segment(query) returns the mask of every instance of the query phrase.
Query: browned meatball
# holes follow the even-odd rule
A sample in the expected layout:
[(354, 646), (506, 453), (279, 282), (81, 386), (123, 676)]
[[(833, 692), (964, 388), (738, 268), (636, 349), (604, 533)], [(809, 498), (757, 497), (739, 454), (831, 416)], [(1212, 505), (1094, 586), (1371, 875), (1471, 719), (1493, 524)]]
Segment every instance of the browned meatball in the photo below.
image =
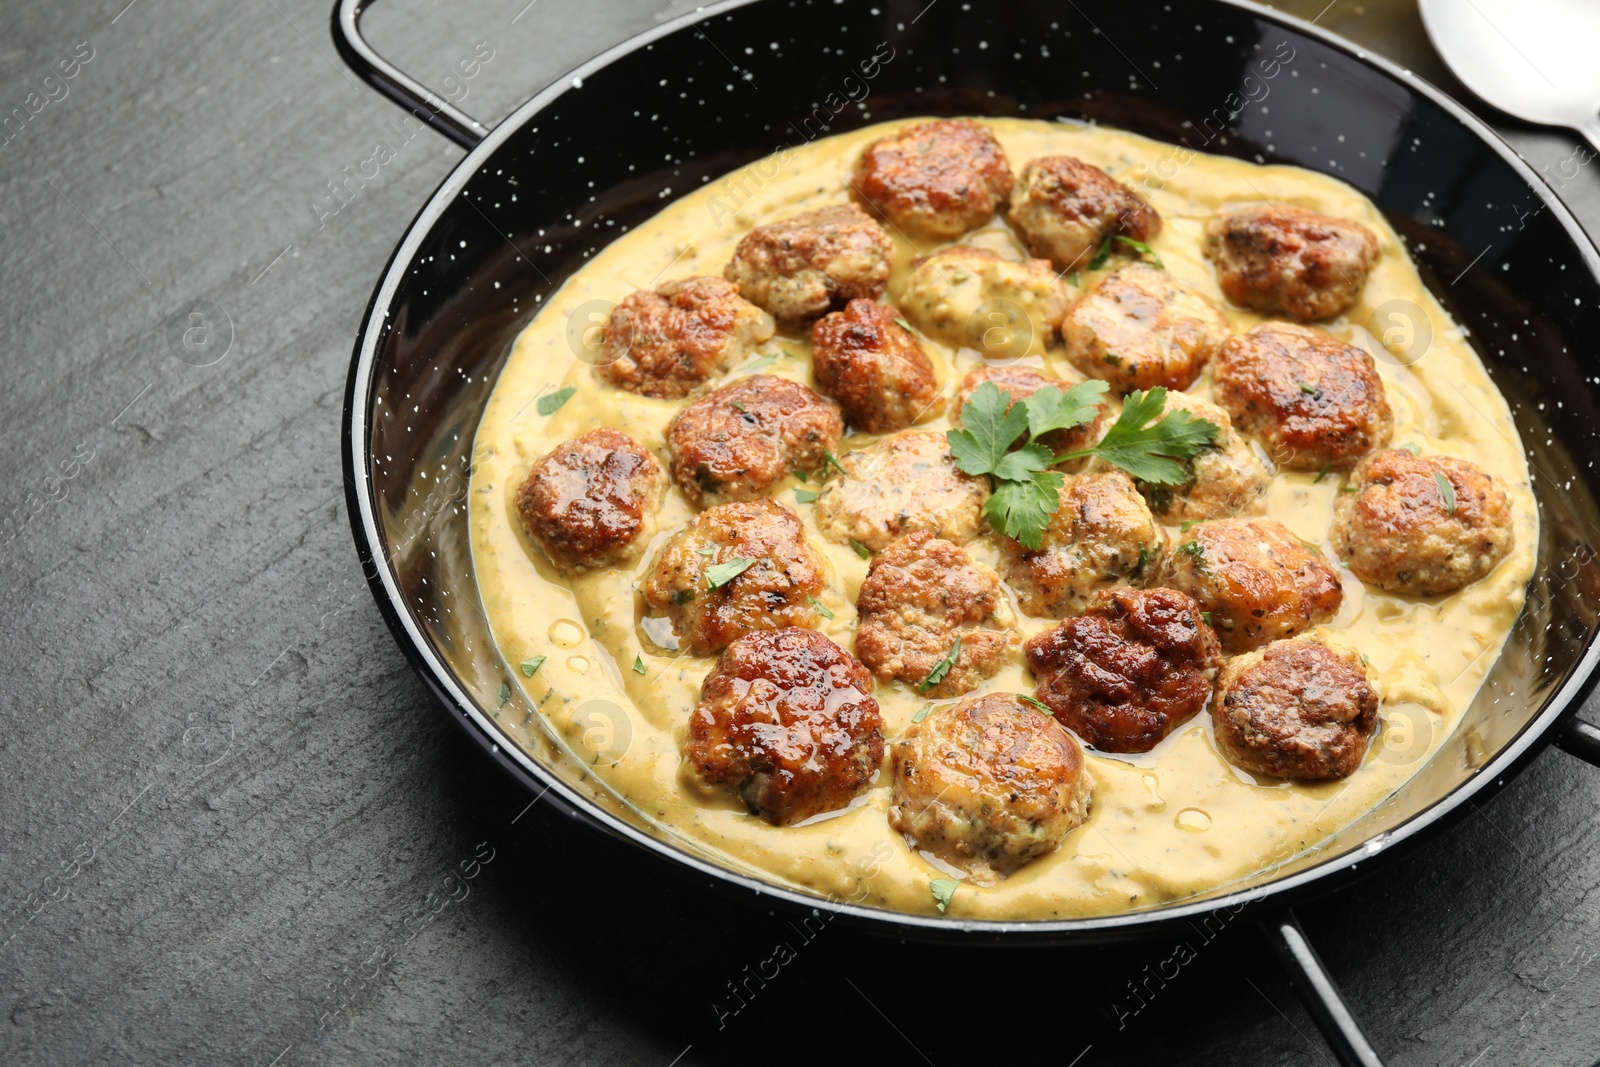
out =
[(1161, 231), (1161, 217), (1136, 193), (1099, 168), (1065, 155), (1036, 158), (1025, 166), (1010, 197), (1009, 216), (1034, 255), (1050, 259), (1059, 271), (1087, 268), (1090, 257), (1106, 239), (1118, 234), (1140, 241), (1150, 241)]
[(1166, 536), (1128, 476), (1119, 470), (1068, 476), (1060, 492), (1060, 504), (1045, 530), (1040, 549), (1031, 550), (1008, 538), (1002, 538), (1001, 569), (1024, 611), (1035, 616), (1061, 618), (1079, 612), (1103, 589), (1142, 583), (1157, 573), (1166, 545)]
[(1147, 590), (1117, 589), (1100, 593), (1081, 616), (1065, 621), (1027, 641), (1024, 650), (1030, 667), (1039, 683), (1037, 694), (1061, 722), (1098, 750), (1114, 752), (1146, 752), (1203, 708), (1211, 692), (1210, 671), (1222, 663), (1217, 636), (1203, 618), (1198, 604), (1187, 595), (1169, 588)]
[(851, 424), (866, 433), (883, 433), (905, 428), (927, 415), (937, 415), (943, 408), (932, 363), (915, 334), (898, 322), (896, 309), (867, 300), (852, 300), (845, 310), (821, 318), (812, 329), (813, 369), (821, 389), (840, 402)]
[(1227, 760), (1249, 771), (1290, 779), (1317, 780), (1344, 778), (1359, 768), (1377, 726), (1379, 698), (1358, 652), (1332, 648), (1311, 636), (1273, 642), (1262, 649), (1230, 660), (1219, 676), (1212, 715), (1217, 746)]
[(1029, 862), (1056, 849), (1065, 837), (1088, 818), (1094, 784), (1078, 743), (1055, 720), (1025, 705), (1015, 694), (999, 693), (970, 699), (935, 712), (913, 726), (895, 743), (890, 761), (893, 784), (889, 823), (915, 847), (967, 872), (975, 885), (991, 885)]
[(1120, 393), (1162, 386), (1180, 391), (1189, 387), (1229, 335), (1229, 324), (1219, 309), (1202, 293), (1173, 279), (1167, 272), (1141, 263), (1127, 265), (1101, 279), (1071, 305), (1060, 326), (1069, 359), (1082, 373), (1108, 382)]
[(1349, 483), (1336, 499), (1331, 537), (1334, 548), (1360, 580), (1388, 591), (1412, 595), (1435, 595), (1453, 592), (1486, 576), (1510, 552), (1515, 539), (1509, 498), (1497, 480), (1469, 461), (1447, 456), (1416, 456), (1402, 448), (1372, 453), (1352, 470)]
[(1377, 236), (1363, 224), (1277, 203), (1253, 203), (1222, 210), (1207, 223), (1204, 253), (1216, 264), (1219, 286), (1234, 304), (1266, 312), (1279, 312), (1310, 320), (1329, 318), (1349, 308), (1359, 299), (1362, 288), (1380, 254)]
[(814, 602), (826, 586), (823, 558), (807, 543), (799, 518), (787, 508), (769, 498), (714, 507), (696, 516), (662, 551), (641, 591), (648, 608), (671, 619), (679, 642), (693, 655), (713, 654), (748, 632), (791, 626), (816, 626), (821, 619)]
[[(1049, 377), (1034, 368), (1017, 365), (980, 365), (968, 373), (962, 381), (957, 397), (952, 421), (958, 428), (961, 424), (961, 411), (974, 392), (985, 382), (990, 382), (1010, 396), (1013, 402), (1026, 399), (1045, 386), (1053, 386), (1064, 392), (1077, 383)], [(1109, 399), (1104, 399), (1097, 407), (1097, 414), (1088, 421), (1070, 429), (1051, 431), (1040, 441), (1057, 454), (1080, 450), (1092, 446), (1104, 435), (1109, 422)]]
[(558, 567), (572, 573), (627, 562), (636, 556), (646, 530), (651, 527), (663, 480), (661, 469), (654, 457), (625, 433), (602, 427), (562, 444), (536, 462), (517, 493), (516, 508), (528, 533)]
[(730, 645), (703, 684), (701, 700), (690, 719), (685, 754), (703, 781), (735, 791), (753, 814), (779, 827), (844, 807), (872, 782), (881, 764), (884, 750), (881, 712), (872, 694), (873, 678), (854, 658), (820, 633), (800, 627), (750, 633)]
[(1219, 405), (1228, 411), (1237, 429), (1258, 439), (1279, 466), (1305, 470), (1349, 466), (1374, 449), (1388, 444), (1394, 421), (1385, 388), (1370, 354), (1314, 328), (1281, 322), (1265, 322), (1246, 333), (1229, 338), (1218, 353), (1213, 370), (1213, 393)]
[(1018, 263), (1003, 258), (988, 248), (955, 244), (913, 261), (895, 299), (910, 321), (927, 334), (954, 347), (971, 347), (990, 360), (1014, 360), (1033, 352), (1043, 352), (1057, 330), (1068, 303), (1066, 287), (1048, 261), (1037, 258)]
[(1169, 555), (1164, 584), (1190, 594), (1205, 608), (1225, 650), (1231, 654), (1252, 650), (1274, 640), (1294, 636), (1314, 624), (1331, 621), (1342, 603), (1342, 586), (1336, 573), (1321, 552), (1303, 542), (1279, 521), (1267, 519), (1220, 519), (1194, 525)]
[(988, 126), (970, 119), (955, 119), (912, 124), (866, 147), (857, 162), (852, 183), (855, 194), (901, 229), (920, 236), (950, 239), (987, 222), (1010, 193), (1014, 179), (1005, 153)]
[(694, 277), (665, 284), (655, 291), (638, 290), (624, 299), (612, 312), (604, 324), (600, 375), (613, 385), (648, 397), (680, 398), (744, 357), (751, 349), (774, 336), (773, 318), (741, 297), (736, 286), (716, 277)]
[[(1019, 640), (1009, 624), (1009, 608), (1000, 594), (998, 580), (992, 572), (975, 564), (961, 547), (921, 530), (898, 540), (874, 557), (858, 596), (857, 655), (882, 681), (901, 680), (932, 698), (959, 697), (999, 671), (1006, 654)], [(932, 673), (944, 663), (943, 679), (928, 685)], [(960, 640), (956, 660), (946, 662)]]
[(1214, 404), (1182, 392), (1168, 392), (1162, 417), (1176, 410), (1188, 411), (1195, 418), (1213, 423), (1218, 429), (1213, 441), (1183, 463), (1187, 478), (1181, 486), (1138, 483), (1155, 516), (1169, 524), (1240, 515), (1264, 514), (1273, 471), (1242, 436), (1234, 432), (1228, 414)]
[(770, 375), (752, 374), (720, 387), (682, 409), (669, 425), (667, 435), (674, 481), (697, 507), (764, 496), (774, 484), (795, 470), (808, 471), (824, 463), (824, 454), (836, 448), (843, 434), (843, 421), (838, 406), (802, 384)]
[(898, 538), (921, 529), (961, 545), (977, 537), (982, 523), (981, 510), (989, 495), (986, 479), (973, 478), (958, 470), (944, 433), (907, 430), (847, 454), (840, 461), (844, 475), (830, 480), (816, 503), (814, 515), (820, 532), (830, 540), (840, 544), (853, 541), (872, 551), (882, 549)]
[(875, 299), (882, 295), (889, 277), (892, 242), (875, 220), (853, 204), (826, 207), (756, 228), (742, 238), (724, 272), (744, 296), (789, 326), (804, 324), (829, 311), (842, 308), (852, 299)]

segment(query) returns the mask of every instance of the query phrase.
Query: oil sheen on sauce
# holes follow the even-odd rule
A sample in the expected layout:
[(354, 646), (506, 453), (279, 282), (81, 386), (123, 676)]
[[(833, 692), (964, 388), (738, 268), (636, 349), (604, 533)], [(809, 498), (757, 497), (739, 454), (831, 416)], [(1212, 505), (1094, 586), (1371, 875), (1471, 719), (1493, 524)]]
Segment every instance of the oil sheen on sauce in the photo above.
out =
[[(1446, 744), (1517, 619), (1534, 562), (1538, 519), (1520, 442), (1507, 407), (1459, 330), (1423, 286), (1397, 236), (1367, 199), (1335, 179), (1301, 170), (1206, 156), (1109, 129), (1020, 120), (990, 120), (1014, 167), (1040, 155), (1069, 154), (1101, 167), (1145, 196), (1165, 220), (1154, 247), (1169, 272), (1210, 295), (1242, 332), (1262, 317), (1227, 305), (1201, 252), (1202, 225), (1227, 202), (1273, 199), (1360, 221), (1379, 235), (1383, 253), (1359, 304), (1324, 328), (1376, 353), (1395, 416), (1394, 444), (1468, 458), (1506, 483), (1515, 516), (1516, 547), (1489, 577), (1452, 596), (1418, 601), (1365, 590), (1344, 568), (1345, 606), (1330, 627), (1366, 655), (1378, 675), (1384, 721), (1362, 768), (1346, 781), (1320, 784), (1257, 782), (1217, 756), (1203, 712), (1145, 756), (1087, 755), (1096, 783), (1091, 817), (1056, 850), (991, 888), (959, 888), (948, 906), (952, 917), (1035, 919), (1104, 915), (1159, 904), (1226, 886), (1310, 848), (1377, 805)], [(659, 834), (719, 864), (813, 894), (906, 912), (933, 912), (929, 882), (952, 873), (913, 851), (887, 824), (888, 775), (846, 810), (781, 829), (747, 815), (737, 798), (701, 787), (682, 764), (681, 743), (703, 679), (715, 660), (669, 652), (670, 629), (642, 625), (638, 589), (660, 544), (693, 515), (677, 490), (666, 492), (654, 538), (637, 566), (564, 580), (521, 533), (512, 504), (533, 461), (560, 443), (600, 426), (622, 429), (667, 463), (664, 430), (682, 402), (641, 397), (604, 384), (586, 354), (606, 304), (669, 279), (722, 272), (739, 238), (755, 225), (848, 199), (847, 176), (861, 148), (899, 123), (824, 139), (747, 167), (685, 196), (599, 253), (558, 291), (518, 339), (477, 430), (470, 498), (471, 545), (479, 591), (510, 677), (522, 686), (496, 718), (512, 742), (547, 759), (553, 755)], [(868, 565), (849, 548), (822, 539), (792, 477), (773, 494), (798, 514), (832, 571), (823, 633), (853, 649), (854, 601)], [(1275, 477), (1267, 513), (1324, 548), (1340, 477), (1288, 472)], [(807, 338), (779, 334), (753, 358), (776, 356), (762, 372), (810, 381)], [(925, 700), (908, 686), (878, 685), (887, 742), (901, 735)], [(979, 355), (930, 342), (927, 346), (948, 396)], [(1396, 300), (1418, 309), (1432, 322), (1432, 343), (1418, 359), (1405, 319), (1374, 312)], [(1026, 257), (999, 219), (962, 239), (1014, 258)], [(1019, 653), (978, 692), (1034, 689)], [(1063, 355), (1034, 340), (1026, 362), (1072, 377)], [(541, 415), (534, 399), (569, 386), (576, 391), (553, 415)], [(897, 283), (913, 255), (929, 252), (894, 234)], [(996, 547), (984, 538), (968, 546), (975, 558), (993, 565)], [(1018, 613), (1024, 639), (1053, 624)], [(518, 665), (541, 655), (545, 660), (530, 677)], [(1209, 374), (1189, 391), (1209, 397)], [(842, 451), (873, 440), (854, 434)], [(917, 428), (944, 431), (941, 417)]]

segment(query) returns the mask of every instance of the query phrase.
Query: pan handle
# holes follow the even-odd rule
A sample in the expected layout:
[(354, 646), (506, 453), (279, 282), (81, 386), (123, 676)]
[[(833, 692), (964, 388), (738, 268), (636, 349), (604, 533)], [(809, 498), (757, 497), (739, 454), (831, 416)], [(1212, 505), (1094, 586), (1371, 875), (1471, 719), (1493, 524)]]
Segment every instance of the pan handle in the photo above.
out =
[(1600, 729), (1573, 714), (1553, 736), (1553, 743), (1565, 752), (1596, 766), (1600, 766)]
[(1342, 1067), (1384, 1067), (1382, 1062), (1303, 931), (1291, 908), (1276, 916), (1263, 919), (1262, 925), (1277, 958), (1286, 971), (1300, 996)]
[[(365, 7), (362, 0), (336, 0), (332, 15), (332, 35), (338, 52), (346, 63), (361, 79), (402, 108), (432, 126), (439, 132), (464, 148), (471, 149), (487, 136), (489, 130), (483, 124), (455, 107), (380, 56), (361, 35), (359, 23)], [(364, 0), (368, 6), (376, 0)]]

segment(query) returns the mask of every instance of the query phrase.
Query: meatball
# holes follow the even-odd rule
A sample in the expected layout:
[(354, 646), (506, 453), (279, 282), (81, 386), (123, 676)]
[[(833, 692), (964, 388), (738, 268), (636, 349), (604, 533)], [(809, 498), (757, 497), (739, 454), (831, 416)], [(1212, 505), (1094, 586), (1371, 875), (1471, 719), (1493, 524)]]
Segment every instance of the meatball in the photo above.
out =
[[(961, 426), (961, 411), (974, 392), (985, 382), (990, 382), (1010, 396), (1013, 403), (1031, 396), (1044, 386), (1054, 386), (1065, 393), (1074, 383), (1051, 378), (1032, 368), (1013, 365), (980, 365), (968, 373), (963, 380), (957, 396), (953, 421), (956, 426)], [(1109, 420), (1109, 401), (1102, 400), (1094, 417), (1074, 428), (1050, 431), (1040, 441), (1057, 454), (1084, 449), (1091, 446), (1104, 436)]]
[(1378, 237), (1363, 224), (1284, 204), (1258, 203), (1223, 209), (1207, 223), (1204, 253), (1216, 266), (1220, 288), (1232, 303), (1264, 312), (1280, 312), (1308, 320), (1325, 319), (1345, 311), (1358, 300), (1368, 275), (1379, 259)]
[(1343, 779), (1359, 768), (1378, 723), (1379, 698), (1360, 655), (1351, 649), (1335, 649), (1310, 636), (1272, 642), (1262, 649), (1232, 659), (1220, 673), (1212, 715), (1217, 748), (1230, 762), (1251, 772), (1300, 780)]
[(1027, 641), (1024, 652), (1039, 685), (1037, 694), (1061, 722), (1098, 750), (1113, 752), (1147, 752), (1204, 707), (1211, 694), (1211, 671), (1222, 663), (1218, 639), (1194, 600), (1182, 592), (1160, 588), (1148, 590), (1120, 589), (1101, 592), (1080, 617), (1069, 619)]
[(664, 476), (655, 458), (626, 434), (602, 427), (562, 444), (536, 462), (516, 495), (516, 508), (528, 534), (561, 570), (572, 573), (629, 562), (636, 556), (647, 530), (651, 528)]
[(1371, 355), (1316, 328), (1270, 321), (1228, 339), (1219, 352), (1213, 370), (1213, 394), (1239, 430), (1260, 440), (1271, 457), (1281, 466), (1305, 470), (1347, 467), (1374, 449), (1388, 444), (1394, 421), (1383, 383)]
[(1342, 582), (1319, 550), (1303, 542), (1280, 522), (1267, 519), (1221, 519), (1195, 524), (1168, 557), (1164, 584), (1192, 595), (1208, 613), (1225, 651), (1235, 655), (1304, 631), (1313, 624), (1331, 621), (1342, 603)]
[(838, 544), (853, 541), (870, 550), (880, 550), (904, 535), (921, 530), (961, 545), (979, 535), (982, 509), (990, 493), (985, 480), (968, 476), (957, 469), (944, 434), (926, 431), (906, 431), (845, 455), (840, 462), (844, 475), (827, 483), (815, 505), (815, 519), (822, 534)]
[(936, 414), (943, 409), (932, 363), (914, 334), (898, 322), (896, 309), (867, 300), (852, 300), (845, 310), (821, 318), (812, 329), (813, 369), (822, 390), (839, 401), (852, 425), (866, 433), (882, 433), (903, 429), (927, 414)]
[(1161, 417), (1180, 409), (1219, 428), (1213, 441), (1183, 463), (1188, 476), (1181, 486), (1138, 483), (1155, 516), (1168, 525), (1236, 515), (1261, 515), (1266, 509), (1266, 495), (1273, 477), (1270, 468), (1243, 437), (1234, 432), (1228, 414), (1216, 405), (1183, 392), (1169, 392)]
[(987, 222), (1011, 192), (1014, 179), (1004, 151), (987, 125), (966, 118), (913, 124), (867, 146), (857, 161), (852, 181), (855, 194), (899, 228), (915, 235), (950, 240)]
[(1121, 268), (1101, 279), (1073, 303), (1060, 324), (1068, 358), (1084, 374), (1107, 381), (1120, 393), (1162, 386), (1176, 390), (1188, 389), (1229, 335), (1229, 324), (1219, 309), (1200, 292), (1173, 279), (1168, 273), (1140, 262)]
[(969, 246), (954, 246), (914, 261), (898, 303), (910, 320), (926, 334), (953, 346), (973, 348), (989, 360), (1018, 359), (1032, 351), (1042, 351), (1057, 329), (1068, 304), (1067, 289), (1046, 260), (1010, 261), (987, 249)]
[(823, 463), (825, 454), (835, 449), (844, 432), (839, 407), (802, 384), (770, 375), (752, 374), (718, 388), (680, 410), (667, 429), (673, 480), (695, 505), (704, 506), (764, 496), (776, 482), (796, 470), (807, 471)]
[(1008, 538), (1002, 538), (1001, 569), (1024, 611), (1034, 616), (1060, 618), (1080, 612), (1100, 590), (1140, 583), (1156, 574), (1166, 547), (1166, 535), (1128, 476), (1120, 471), (1107, 471), (1067, 477), (1060, 493), (1060, 504), (1044, 532), (1040, 549), (1034, 551)]
[(602, 328), (602, 360), (597, 372), (609, 383), (646, 397), (681, 398), (743, 358), (750, 350), (774, 336), (774, 323), (770, 315), (740, 297), (737, 287), (716, 277), (695, 277), (666, 283), (655, 291), (639, 290), (628, 296), (611, 312)]
[[(996, 673), (1019, 638), (1002, 617), (1011, 615), (993, 573), (974, 564), (962, 547), (919, 530), (891, 544), (873, 559), (858, 596), (857, 656), (883, 681), (903, 680), (931, 698), (945, 698), (965, 694)], [(941, 680), (928, 684), (934, 670), (945, 664)], [(953, 663), (946, 663), (952, 650), (958, 653)]]
[(1390, 592), (1426, 596), (1453, 592), (1486, 576), (1510, 552), (1514, 542), (1513, 518), (1508, 497), (1500, 482), (1469, 461), (1447, 456), (1416, 456), (1402, 448), (1372, 453), (1352, 470), (1349, 484), (1335, 501), (1331, 543), (1358, 579)]
[(888, 821), (915, 849), (924, 850), (967, 872), (974, 884), (991, 885), (1035, 859), (1055, 850), (1066, 836), (1088, 818), (1094, 784), (1078, 742), (1053, 719), (1026, 705), (1014, 694), (998, 693), (970, 699), (937, 711), (911, 727), (895, 744), (891, 753), (892, 795)]
[(711, 655), (747, 633), (790, 626), (816, 626), (821, 619), (814, 602), (825, 588), (825, 562), (806, 540), (799, 518), (789, 509), (769, 498), (716, 506), (698, 515), (663, 549), (641, 591), (649, 608), (670, 618), (681, 644), (693, 655)]
[(751, 813), (779, 827), (844, 807), (873, 782), (883, 759), (882, 721), (870, 674), (848, 653), (816, 631), (793, 627), (747, 634), (730, 645), (703, 684), (701, 699), (690, 719), (685, 754), (702, 781), (737, 792)]
[(857, 298), (875, 299), (883, 294), (890, 272), (892, 242), (876, 221), (855, 205), (834, 205), (753, 229), (741, 239), (724, 273), (727, 279), (736, 284), (744, 297), (770, 312), (779, 322), (792, 326), (806, 323)]
[(1010, 196), (1009, 217), (1034, 255), (1049, 259), (1060, 272), (1087, 265), (1087, 257), (1109, 238), (1119, 234), (1140, 241), (1150, 241), (1161, 231), (1161, 217), (1137, 194), (1096, 167), (1069, 156), (1049, 156), (1030, 161), (1024, 168)]

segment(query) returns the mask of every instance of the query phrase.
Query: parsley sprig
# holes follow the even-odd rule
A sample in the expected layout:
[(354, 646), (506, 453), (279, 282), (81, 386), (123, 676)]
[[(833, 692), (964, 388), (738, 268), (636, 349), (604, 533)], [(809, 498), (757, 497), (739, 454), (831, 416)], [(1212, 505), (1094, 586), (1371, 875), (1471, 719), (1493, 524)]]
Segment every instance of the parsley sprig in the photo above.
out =
[[(1057, 455), (1039, 439), (1054, 430), (1071, 429), (1092, 419), (1108, 387), (1104, 381), (1088, 380), (1063, 391), (1050, 385), (1017, 402), (991, 382), (982, 383), (961, 409), (963, 428), (946, 432), (958, 468), (972, 476), (990, 475), (994, 490), (983, 511), (991, 526), (1033, 550), (1039, 549), (1051, 516), (1059, 507), (1064, 475), (1051, 467), (1073, 459), (1099, 457), (1142, 481), (1159, 485), (1180, 485), (1188, 475), (1182, 463), (1214, 440), (1219, 427), (1179, 409), (1160, 417), (1168, 391), (1163, 387), (1128, 394), (1119, 417), (1099, 443), (1090, 447)], [(1026, 434), (1027, 440), (1018, 448), (1011, 447)]]

